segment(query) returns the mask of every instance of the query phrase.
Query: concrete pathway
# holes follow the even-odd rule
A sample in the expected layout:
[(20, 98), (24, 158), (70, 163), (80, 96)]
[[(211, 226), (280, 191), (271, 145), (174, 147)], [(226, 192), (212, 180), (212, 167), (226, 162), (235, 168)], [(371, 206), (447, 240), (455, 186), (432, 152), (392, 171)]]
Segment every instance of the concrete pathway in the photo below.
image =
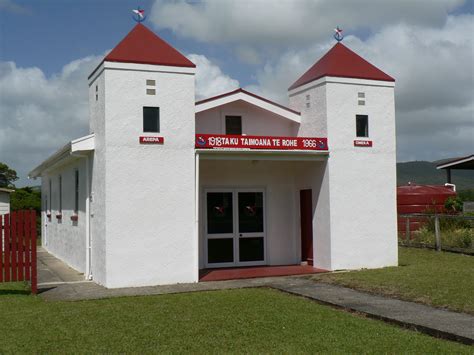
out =
[(269, 287), (300, 296), (306, 297), (322, 303), (346, 310), (361, 313), (370, 317), (393, 323), (434, 336), (453, 340), (472, 345), (474, 344), (474, 316), (468, 314), (453, 312), (416, 303), (403, 301), (370, 294), (339, 286), (321, 283), (316, 283), (304, 276), (274, 277), (225, 281), (201, 282), (197, 283), (131, 288), (108, 289), (93, 282), (84, 280), (84, 276), (63, 263), (43, 250), (38, 250), (40, 296), (49, 301), (72, 301), (129, 296), (153, 295), (255, 287)]
[(316, 282), (303, 278), (289, 278), (272, 281), (270, 286), (283, 291), (315, 300), (319, 302), (354, 312), (362, 313), (370, 317), (397, 324), (410, 328), (438, 337), (461, 342), (470, 345), (474, 345), (474, 316), (468, 314), (449, 311), (424, 305), (366, 293), (340, 286)]
[(39, 288), (67, 282), (84, 282), (84, 275), (69, 267), (63, 262), (47, 252), (46, 250), (38, 246), (37, 252), (38, 286)]

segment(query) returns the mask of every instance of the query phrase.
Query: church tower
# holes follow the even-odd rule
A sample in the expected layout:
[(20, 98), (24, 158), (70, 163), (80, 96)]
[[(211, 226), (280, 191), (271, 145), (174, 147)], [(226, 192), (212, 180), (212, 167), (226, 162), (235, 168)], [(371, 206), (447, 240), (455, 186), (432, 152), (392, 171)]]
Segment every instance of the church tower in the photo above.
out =
[[(317, 210), (324, 206), (317, 206), (313, 217), (315, 266), (330, 270), (397, 265), (396, 184), (396, 153), (395, 130), (394, 79), (374, 66), (339, 42), (295, 82), (288, 90), (290, 107), (302, 113), (299, 136), (328, 137), (329, 155), (325, 170), (324, 179), (319, 196), (326, 196), (318, 199), (318, 204), (325, 204), (329, 211), (325, 218), (316, 218)], [(365, 213), (358, 213), (362, 208)]]
[(194, 183), (195, 169), (194, 162), (195, 106), (195, 65), (175, 49), (143, 25), (139, 23), (104, 59), (88, 78), (90, 109), (90, 131), (95, 134), (96, 149), (93, 164), (91, 217), (92, 247), (92, 269), (95, 281), (108, 287), (135, 286), (198, 281), (198, 262), (194, 244)]

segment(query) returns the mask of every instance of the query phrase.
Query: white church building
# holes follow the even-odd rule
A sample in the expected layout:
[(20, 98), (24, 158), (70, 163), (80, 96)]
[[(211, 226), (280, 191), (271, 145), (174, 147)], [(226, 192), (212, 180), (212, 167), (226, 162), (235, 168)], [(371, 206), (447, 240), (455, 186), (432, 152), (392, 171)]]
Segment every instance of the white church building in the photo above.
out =
[(326, 270), (373, 268), (397, 265), (396, 166), (394, 79), (363, 59), (339, 41), (288, 89), (288, 108), (242, 89), (195, 102), (195, 65), (142, 24), (137, 24), (88, 77), (90, 114), (89, 135), (71, 141), (30, 172), (30, 178), (42, 178), (42, 239), (44, 248), (90, 279), (109, 288), (197, 282), (200, 270), (264, 265), (268, 266), (308, 264)]

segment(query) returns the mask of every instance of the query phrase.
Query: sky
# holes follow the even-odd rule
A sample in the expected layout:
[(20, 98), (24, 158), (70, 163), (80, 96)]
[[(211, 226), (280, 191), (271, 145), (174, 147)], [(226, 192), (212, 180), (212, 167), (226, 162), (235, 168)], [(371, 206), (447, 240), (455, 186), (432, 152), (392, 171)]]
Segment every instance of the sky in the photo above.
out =
[(285, 105), (288, 103), (287, 88), (304, 72), (335, 44), (332, 31), (337, 25), (344, 30), (344, 44), (396, 79), (397, 161), (427, 160), (431, 161), (474, 154), (474, 0), (207, 0), (140, 0), (60, 0), (0, 0), (0, 160), (16, 170), (20, 177), (17, 186), (36, 185), (39, 181), (28, 181), (27, 173), (70, 140), (88, 134), (88, 115), (87, 76), (102, 59), (135, 25), (131, 10), (139, 6), (146, 10), (147, 20), (143, 23), (197, 64), (196, 98), (200, 99), (241, 87)]

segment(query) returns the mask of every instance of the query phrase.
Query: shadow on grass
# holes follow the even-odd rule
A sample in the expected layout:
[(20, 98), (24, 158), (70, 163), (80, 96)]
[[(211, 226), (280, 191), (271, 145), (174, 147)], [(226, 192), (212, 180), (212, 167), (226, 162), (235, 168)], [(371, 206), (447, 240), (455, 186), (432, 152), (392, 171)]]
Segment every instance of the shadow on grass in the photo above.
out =
[(30, 290), (25, 290), (17, 289), (11, 288), (13, 289), (8, 289), (2, 288), (4, 289), (0, 289), (0, 296), (7, 295), (29, 295), (31, 294)]
[[(3, 285), (0, 289), (0, 298), (1, 296), (10, 295), (32, 295), (31, 290), (26, 286), (23, 288), (12, 286), (10, 287), (12, 288), (8, 288), (8, 286)], [(41, 293), (49, 291), (55, 288), (56, 287), (45, 287), (38, 289), (38, 290), (37, 294), (41, 294)]]
[(13, 295), (30, 295), (31, 291), (28, 282), (19, 281), (17, 282), (6, 282), (0, 283), (0, 296)]

